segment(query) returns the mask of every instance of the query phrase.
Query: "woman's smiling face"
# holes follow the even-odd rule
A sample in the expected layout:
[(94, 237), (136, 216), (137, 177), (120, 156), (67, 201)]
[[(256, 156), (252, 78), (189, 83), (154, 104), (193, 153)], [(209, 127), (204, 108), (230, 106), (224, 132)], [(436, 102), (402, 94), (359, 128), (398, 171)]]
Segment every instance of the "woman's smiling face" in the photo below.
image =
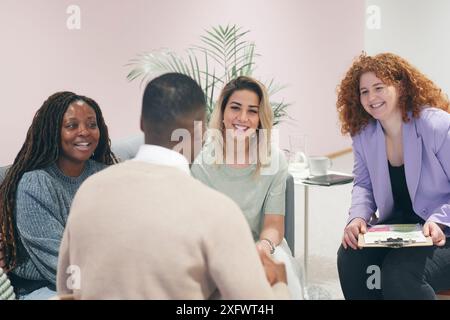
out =
[(392, 85), (387, 85), (372, 72), (366, 72), (360, 76), (360, 101), (365, 110), (374, 118), (381, 121), (384, 121), (388, 119), (395, 113), (400, 112), (398, 107), (399, 97), (397, 88)]
[(62, 160), (66, 163), (81, 163), (88, 160), (91, 157), (98, 145), (100, 137), (100, 132), (97, 123), (96, 114), (93, 108), (84, 102), (79, 101), (71, 104), (68, 108), (63, 117), (63, 121), (61, 129), (61, 148), (60, 161)]
[(259, 125), (260, 120), (259, 115), (259, 107), (260, 101), (258, 95), (252, 91), (244, 89), (235, 91), (229, 98), (224, 110), (223, 121), (225, 130), (233, 130), (234, 135), (245, 135), (247, 136), (255, 132)]

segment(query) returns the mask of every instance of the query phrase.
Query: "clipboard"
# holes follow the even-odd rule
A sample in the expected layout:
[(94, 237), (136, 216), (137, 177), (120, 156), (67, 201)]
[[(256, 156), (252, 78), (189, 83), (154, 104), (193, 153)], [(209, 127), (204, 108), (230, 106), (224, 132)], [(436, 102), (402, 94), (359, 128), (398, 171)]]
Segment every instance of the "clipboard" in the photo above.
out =
[(387, 241), (381, 241), (381, 240), (377, 243), (373, 243), (367, 244), (365, 243), (364, 236), (363, 234), (359, 234), (358, 239), (358, 247), (363, 248), (371, 248), (382, 247), (393, 248), (414, 247), (433, 246), (432, 238), (430, 237), (424, 237), (426, 238), (426, 242), (416, 242), (412, 240), (405, 240), (401, 238), (390, 238), (389, 237)]
[[(422, 226), (419, 224), (388, 224), (386, 225), (375, 225), (368, 229), (366, 234), (359, 234), (358, 239), (358, 245), (360, 248), (369, 247), (383, 247), (392, 248), (415, 247), (432, 246), (433, 244), (431, 236), (425, 237), (422, 232)], [(370, 241), (366, 240), (370, 239)]]

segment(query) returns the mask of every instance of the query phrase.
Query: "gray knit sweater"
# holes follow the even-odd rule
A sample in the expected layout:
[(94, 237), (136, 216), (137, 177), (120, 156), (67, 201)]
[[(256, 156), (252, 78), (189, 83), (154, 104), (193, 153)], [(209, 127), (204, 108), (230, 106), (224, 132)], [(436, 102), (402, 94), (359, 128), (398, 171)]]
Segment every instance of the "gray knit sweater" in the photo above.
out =
[(91, 175), (103, 169), (106, 165), (90, 160), (86, 164), (84, 171), (79, 177), (66, 177), (55, 164), (43, 169), (31, 171), (24, 174), (18, 185), (15, 210), (17, 228), (19, 236), (19, 265), (13, 270), (14, 274), (24, 279), (48, 282), (52, 286), (56, 285), (56, 274), (59, 248), (73, 198), (76, 192), (85, 179)]

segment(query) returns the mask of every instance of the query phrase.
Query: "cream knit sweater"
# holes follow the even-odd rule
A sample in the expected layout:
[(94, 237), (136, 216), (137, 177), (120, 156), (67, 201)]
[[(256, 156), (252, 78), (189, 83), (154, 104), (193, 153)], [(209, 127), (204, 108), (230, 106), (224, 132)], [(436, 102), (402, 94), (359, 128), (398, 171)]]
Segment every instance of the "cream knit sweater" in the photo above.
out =
[(207, 299), (219, 295), (225, 299), (264, 299), (289, 298), (286, 284), (278, 283), (272, 289), (267, 281), (249, 229), (244, 217), (237, 205), (225, 196), (209, 188), (180, 170), (172, 167), (133, 161), (128, 161), (109, 168), (87, 179), (77, 193), (73, 202), (60, 250), (57, 280), (58, 294), (73, 294), (79, 299)]

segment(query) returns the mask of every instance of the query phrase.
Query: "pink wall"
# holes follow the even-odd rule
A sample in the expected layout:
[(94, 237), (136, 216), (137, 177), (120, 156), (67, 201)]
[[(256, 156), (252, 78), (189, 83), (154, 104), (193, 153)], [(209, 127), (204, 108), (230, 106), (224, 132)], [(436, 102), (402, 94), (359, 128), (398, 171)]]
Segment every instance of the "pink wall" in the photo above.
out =
[[(282, 146), (287, 146), (287, 136), (292, 133), (308, 133), (310, 153), (321, 154), (338, 150), (349, 146), (349, 139), (340, 135), (334, 106), (336, 86), (352, 59), (364, 48), (364, 1), (356, 0), (270, 0), (266, 1), (256, 0), (196, 0), (190, 1), (168, 0), (70, 0), (1, 0), (0, 5), (0, 28), (2, 43), (0, 53), (0, 84), (2, 100), (0, 108), (0, 166), (12, 162), (22, 143), (35, 112), (49, 95), (60, 90), (70, 90), (93, 97), (102, 106), (113, 140), (138, 132), (141, 90), (138, 82), (127, 83), (126, 75), (129, 70), (124, 65), (138, 53), (164, 47), (180, 51), (197, 42), (204, 29), (217, 24), (237, 24), (251, 31), (249, 39), (255, 41), (260, 57), (255, 76), (265, 79), (274, 77), (278, 82), (288, 84), (282, 95), (285, 100), (293, 102), (289, 112), (292, 119), (281, 125)], [(68, 30), (66, 9), (71, 3), (81, 7), (81, 30)]]

